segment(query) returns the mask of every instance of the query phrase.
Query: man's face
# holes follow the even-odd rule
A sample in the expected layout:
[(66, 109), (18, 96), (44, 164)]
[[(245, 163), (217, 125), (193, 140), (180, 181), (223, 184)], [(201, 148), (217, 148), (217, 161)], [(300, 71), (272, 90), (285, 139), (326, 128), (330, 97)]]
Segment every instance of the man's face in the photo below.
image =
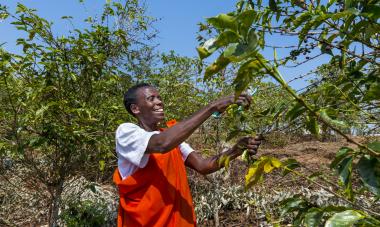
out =
[(135, 114), (138, 118), (146, 123), (157, 123), (163, 121), (165, 116), (164, 115), (164, 106), (158, 91), (153, 87), (143, 87), (137, 90), (137, 97), (136, 110)]

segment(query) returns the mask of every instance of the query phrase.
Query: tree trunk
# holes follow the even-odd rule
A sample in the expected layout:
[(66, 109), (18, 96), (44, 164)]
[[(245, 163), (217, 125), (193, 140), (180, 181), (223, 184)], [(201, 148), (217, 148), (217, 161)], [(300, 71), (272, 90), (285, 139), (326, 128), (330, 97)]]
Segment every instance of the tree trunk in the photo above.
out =
[(51, 201), (49, 211), (49, 226), (52, 227), (57, 227), (58, 225), (58, 215), (59, 209), (61, 202), (61, 195), (63, 191), (63, 180), (61, 180), (56, 187), (53, 187), (50, 191), (51, 197)]

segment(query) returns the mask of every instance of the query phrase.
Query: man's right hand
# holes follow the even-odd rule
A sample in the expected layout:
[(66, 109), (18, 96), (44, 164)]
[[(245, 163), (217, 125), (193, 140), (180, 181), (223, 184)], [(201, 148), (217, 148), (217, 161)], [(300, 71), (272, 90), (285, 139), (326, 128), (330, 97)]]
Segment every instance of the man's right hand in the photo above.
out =
[(246, 108), (249, 108), (252, 98), (248, 94), (244, 94), (239, 95), (235, 102), (235, 96), (231, 95), (231, 96), (224, 97), (215, 101), (211, 103), (211, 105), (215, 113), (216, 112), (222, 113), (232, 104), (236, 104), (240, 106), (242, 106)]
[(258, 148), (261, 143), (263, 139), (263, 137), (261, 136), (252, 137), (250, 136), (246, 136), (248, 137), (244, 137), (238, 140), (236, 144), (230, 149), (229, 154), (231, 156), (234, 158), (241, 155), (245, 150), (247, 150), (249, 155), (255, 155), (257, 152)]

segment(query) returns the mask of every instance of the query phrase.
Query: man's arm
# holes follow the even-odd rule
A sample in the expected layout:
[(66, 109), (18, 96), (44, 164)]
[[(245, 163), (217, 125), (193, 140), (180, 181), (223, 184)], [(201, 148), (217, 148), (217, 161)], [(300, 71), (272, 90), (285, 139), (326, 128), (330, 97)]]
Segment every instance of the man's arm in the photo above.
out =
[(244, 137), (237, 142), (233, 147), (224, 152), (214, 156), (207, 158), (203, 158), (202, 155), (195, 151), (189, 154), (185, 162), (185, 165), (191, 168), (204, 175), (212, 173), (218, 170), (224, 166), (219, 166), (219, 158), (224, 155), (230, 157), (230, 161), (236, 158), (242, 154), (244, 150), (248, 150), (249, 154), (252, 155), (257, 153), (258, 146), (261, 144), (261, 138), (257, 137), (253, 138), (254, 137)]
[(154, 152), (163, 153), (167, 152), (176, 147), (190, 136), (206, 119), (210, 117), (212, 113), (217, 112), (221, 113), (225, 111), (228, 106), (235, 103), (239, 105), (249, 106), (251, 101), (251, 97), (245, 94), (243, 94), (238, 97), (236, 101), (234, 100), (234, 96), (229, 96), (218, 100), (208, 105), (199, 111), (194, 114), (189, 118), (185, 120), (178, 123), (172, 127), (166, 130), (159, 134), (153, 135), (150, 139), (147, 148), (146, 153), (152, 153)]

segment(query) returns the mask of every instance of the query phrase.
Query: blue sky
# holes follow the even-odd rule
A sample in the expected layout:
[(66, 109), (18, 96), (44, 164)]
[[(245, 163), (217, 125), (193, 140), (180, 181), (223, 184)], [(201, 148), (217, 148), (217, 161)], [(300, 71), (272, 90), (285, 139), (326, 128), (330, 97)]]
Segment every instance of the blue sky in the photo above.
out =
[[(172, 49), (177, 53), (183, 56), (193, 57), (197, 56), (196, 47), (198, 44), (196, 40), (197, 24), (204, 21), (205, 18), (214, 16), (220, 13), (226, 13), (234, 9), (236, 1), (232, 0), (216, 1), (218, 0), (198, 0), (186, 1), (164, 0), (146, 1), (148, 8), (147, 14), (156, 18), (161, 19), (154, 25), (159, 32), (158, 38), (155, 40), (158, 45), (158, 51), (167, 52)], [(86, 25), (83, 19), (100, 13), (105, 1), (87, 0), (82, 4), (77, 0), (24, 0), (19, 2), (29, 7), (37, 9), (39, 15), (50, 21), (54, 22), (53, 28), (59, 34), (65, 34), (72, 26), (66, 21), (61, 19), (62, 16), (73, 16), (76, 28), (82, 28)], [(16, 39), (23, 34), (18, 31), (7, 21), (0, 22), (0, 44), (5, 42), (4, 48), (12, 52), (18, 52), (18, 47), (15, 46)], [(319, 58), (298, 68), (282, 68), (281, 71), (287, 81), (288, 80), (305, 73), (314, 68), (322, 62), (326, 62), (327, 58)], [(288, 37), (273, 36), (268, 38), (266, 42), (275, 45), (286, 45), (295, 44), (295, 40)], [(5, 5), (10, 7), (11, 12), (14, 12), (17, 1), (12, 1), (0, 0), (0, 4)], [(297, 81), (291, 84), (296, 90), (306, 85), (305, 81)], [(273, 54), (273, 50), (269, 49), (264, 51), (264, 55), (268, 58), (272, 58)], [(279, 57), (286, 53), (281, 50), (277, 50)]]

